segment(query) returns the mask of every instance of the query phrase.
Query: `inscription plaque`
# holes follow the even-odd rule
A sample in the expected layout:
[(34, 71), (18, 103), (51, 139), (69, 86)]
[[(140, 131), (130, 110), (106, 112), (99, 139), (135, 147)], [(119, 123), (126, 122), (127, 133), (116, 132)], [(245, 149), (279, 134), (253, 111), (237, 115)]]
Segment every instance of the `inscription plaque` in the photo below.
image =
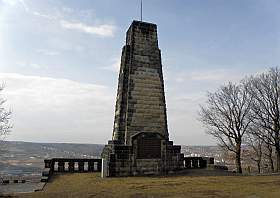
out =
[(161, 140), (156, 138), (148, 137), (144, 137), (142, 138), (138, 138), (137, 143), (137, 158), (140, 159), (156, 159), (161, 158)]

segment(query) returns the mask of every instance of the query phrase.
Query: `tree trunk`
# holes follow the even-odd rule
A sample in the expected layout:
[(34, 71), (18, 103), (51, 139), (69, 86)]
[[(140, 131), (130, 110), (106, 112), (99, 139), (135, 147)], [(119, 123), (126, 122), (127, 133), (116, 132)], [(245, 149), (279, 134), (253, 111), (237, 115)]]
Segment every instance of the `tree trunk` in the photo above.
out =
[(257, 164), (258, 169), (258, 173), (261, 173), (261, 161), (258, 161)]
[(242, 173), (241, 160), (241, 141), (238, 141), (236, 144), (236, 169), (237, 173)]
[(274, 164), (272, 156), (270, 158), (270, 162), (271, 172), (274, 172)]
[(267, 156), (269, 160), (271, 172), (274, 172), (274, 164), (273, 160), (272, 153), (273, 150), (271, 145), (269, 144), (266, 145), (268, 151), (268, 155)]
[(279, 141), (277, 142), (276, 140), (276, 146), (275, 144), (276, 152), (276, 172), (280, 172), (280, 150)]

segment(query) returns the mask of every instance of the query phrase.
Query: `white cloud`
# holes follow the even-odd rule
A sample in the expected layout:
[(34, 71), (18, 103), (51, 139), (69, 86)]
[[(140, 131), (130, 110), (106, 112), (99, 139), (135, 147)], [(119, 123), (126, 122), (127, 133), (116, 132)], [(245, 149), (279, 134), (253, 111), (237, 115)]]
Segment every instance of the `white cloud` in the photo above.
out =
[(239, 75), (237, 76), (230, 72), (231, 71), (225, 70), (216, 70), (212, 71), (208, 70), (210, 71), (200, 71), (192, 72), (190, 76), (190, 80), (201, 81), (225, 81), (230, 79), (234, 79), (238, 78)]
[(52, 24), (59, 25), (65, 29), (79, 31), (84, 33), (93, 34), (104, 37), (113, 37), (115, 33), (116, 26), (111, 24), (104, 23), (99, 25), (90, 25), (83, 22), (86, 21), (93, 21), (93, 23), (97, 23), (100, 21), (97, 17), (93, 15), (93, 10), (75, 10), (71, 8), (64, 7), (60, 9), (56, 9), (50, 10), (45, 9), (43, 12), (33, 7), (29, 7), (24, 0), (1, 0), (6, 6), (4, 7), (17, 8), (22, 8), (30, 15), (44, 19), (46, 19), (52, 22)]
[(69, 7), (64, 7), (62, 8), (63, 12), (70, 13), (70, 14), (74, 12), (74, 9)]
[(36, 51), (36, 52), (44, 55), (51, 56), (56, 56), (60, 54), (60, 52), (46, 49), (39, 49), (37, 50)]
[(26, 4), (24, 0), (2, 0), (3, 3), (7, 5), (12, 6), (22, 5), (26, 12), (30, 11), (29, 10), (29, 8)]
[(13, 111), (13, 122), (14, 128), (11, 134), (8, 138), (14, 140), (37, 141), (66, 142), (104, 143), (110, 138), (113, 121), (113, 117), (114, 95), (110, 94), (112, 92), (108, 87), (101, 85), (82, 83), (64, 79), (58, 79), (46, 77), (34, 76), (29, 76), (11, 73), (0, 73), (0, 82), (5, 82), (6, 87), (3, 93), (7, 101), (7, 105), (11, 107)]
[[(0, 73), (0, 82), (5, 82), (6, 87), (3, 93), (7, 101), (7, 105), (12, 108), (14, 129), (8, 139), (12, 140), (60, 142), (100, 143), (106, 143), (111, 137), (114, 114), (115, 96), (115, 89), (101, 85), (82, 83), (73, 81), (66, 79), (58, 79), (46, 77), (34, 76), (29, 76), (11, 73)], [(200, 94), (192, 93), (187, 93), (183, 88), (180, 93), (171, 91), (166, 93), (167, 103), (168, 123), (170, 134), (170, 138), (178, 144), (209, 144), (209, 137), (205, 136), (203, 129), (197, 119), (198, 104), (202, 103), (204, 99)]]
[(191, 145), (199, 145), (197, 144), (203, 145), (214, 144), (214, 142), (210, 140), (209, 136), (205, 135), (204, 129), (198, 119), (199, 105), (204, 103), (205, 97), (199, 93), (187, 92), (182, 87), (181, 92), (169, 93), (171, 92), (166, 92), (167, 110), (167, 114), (169, 130), (170, 137), (176, 144)]
[(55, 20), (56, 18), (56, 17), (49, 15), (41, 13), (37, 11), (33, 11), (32, 14), (36, 16), (44, 18), (50, 20)]
[(29, 10), (29, 7), (27, 5), (24, 0), (19, 0), (19, 1), (23, 6), (26, 12), (30, 11)]
[(2, 0), (2, 2), (8, 5), (13, 6), (17, 4), (17, 3), (21, 3), (20, 2), (19, 0)]
[[(28, 61), (17, 61), (15, 64), (19, 67), (23, 69), (32, 68), (37, 70), (41, 69), (40, 70), (44, 69), (45, 70), (50, 68), (50, 66), (48, 65), (41, 64), (35, 63), (31, 63)], [(56, 65), (57, 66), (53, 66), (52, 64), (52, 67), (60, 67)]]
[(8, 5), (12, 6), (16, 5), (19, 1), (17, 0), (2, 0), (2, 2)]
[(61, 20), (60, 22), (61, 26), (62, 27), (66, 29), (75, 30), (80, 31), (86, 33), (100, 35), (98, 36), (110, 37), (114, 36), (115, 26), (106, 24), (104, 24), (97, 26), (90, 26), (80, 22), (70, 22), (65, 20)]
[(108, 66), (102, 67), (101, 69), (107, 70), (109, 71), (116, 72), (116, 73), (120, 71), (120, 69), (121, 59), (119, 58), (115, 58), (112, 60), (112, 64)]
[(244, 72), (232, 70), (219, 69), (215, 69), (213, 70), (199, 70), (189, 71), (182, 73), (176, 75), (175, 81), (177, 82), (196, 81), (215, 82), (222, 83), (230, 81), (232, 81), (236, 82), (240, 80), (246, 76), (246, 75)]
[(30, 63), (32, 64), (29, 64), (29, 66), (35, 69), (47, 69), (48, 67), (44, 65), (34, 63)]

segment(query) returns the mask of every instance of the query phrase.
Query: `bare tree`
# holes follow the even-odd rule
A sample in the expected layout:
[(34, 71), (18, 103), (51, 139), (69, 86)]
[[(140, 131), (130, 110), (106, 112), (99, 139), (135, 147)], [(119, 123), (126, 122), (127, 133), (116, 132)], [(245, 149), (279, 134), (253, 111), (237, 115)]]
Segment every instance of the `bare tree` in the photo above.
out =
[(280, 172), (280, 144), (279, 146), (280, 141), (279, 137), (280, 133), (280, 72), (278, 68), (270, 68), (269, 72), (258, 75), (247, 80), (247, 84), (249, 92), (253, 99), (252, 106), (252, 115), (253, 119), (257, 121), (258, 128), (262, 128), (262, 132), (257, 134), (261, 138), (268, 144), (270, 144), (275, 147), (276, 153), (276, 166), (277, 172)]
[[(252, 133), (247, 133), (246, 136), (246, 144), (250, 147), (252, 152), (250, 152), (250, 159), (256, 163), (257, 164), (258, 172), (259, 173), (261, 173), (261, 166), (263, 155), (263, 149), (264, 141), (257, 136)], [(254, 128), (253, 129), (254, 131)]]
[(256, 141), (261, 142), (263, 142), (263, 154), (265, 158), (269, 161), (270, 169), (271, 172), (274, 172), (273, 148), (274, 142), (273, 137), (272, 139), (271, 133), (266, 130), (268, 129), (263, 128), (260, 123), (257, 123), (260, 121), (255, 119), (253, 124), (254, 128), (251, 128), (249, 133), (253, 136), (254, 136)]
[[(4, 107), (4, 103), (7, 101), (1, 97), (1, 94), (0, 96), (0, 141), (3, 141), (4, 137), (10, 132), (10, 130), (12, 127), (10, 123), (11, 113), (11, 111), (7, 111)], [(3, 85), (1, 86), (0, 87), (0, 92), (3, 91), (4, 87)]]
[[(4, 87), (3, 85), (0, 85), (0, 156), (2, 151), (3, 153), (4, 149), (4, 148), (2, 143), (4, 139), (5, 136), (9, 133), (12, 126), (10, 125), (10, 121), (11, 111), (6, 111), (4, 107), (4, 103), (7, 101), (1, 97), (1, 91), (3, 91)], [(1, 183), (3, 179), (1, 175), (0, 176), (0, 183)], [(1, 192), (0, 195), (1, 197)]]
[(269, 166), (270, 172), (274, 172), (274, 163), (273, 146), (271, 144), (264, 141), (265, 145), (264, 146), (264, 159), (267, 159), (270, 167)]
[(199, 113), (200, 119), (206, 128), (206, 132), (212, 135), (218, 140), (220, 145), (230, 151), (235, 152), (235, 160), (236, 168), (238, 173), (242, 173), (241, 160), (241, 146), (244, 134), (246, 133), (251, 122), (249, 114), (251, 103), (251, 97), (248, 93), (247, 87), (243, 84), (237, 85), (229, 82), (226, 86), (222, 86), (219, 90), (213, 93), (208, 93), (208, 99), (204, 107), (202, 105)]

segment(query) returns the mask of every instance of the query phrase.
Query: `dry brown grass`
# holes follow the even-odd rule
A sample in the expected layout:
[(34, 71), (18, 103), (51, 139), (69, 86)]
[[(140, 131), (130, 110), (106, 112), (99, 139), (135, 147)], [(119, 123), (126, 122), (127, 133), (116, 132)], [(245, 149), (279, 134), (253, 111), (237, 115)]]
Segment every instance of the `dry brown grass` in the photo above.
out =
[(146, 198), (151, 197), (155, 198), (178, 197), (191, 197), (195, 198), (206, 197), (221, 197), (240, 198), (244, 197), (251, 198), (268, 198), (272, 197), (276, 198), (280, 198), (280, 176), (222, 176), (196, 177), (184, 176), (162, 177), (137, 177), (115, 178), (110, 178), (102, 179), (99, 174), (87, 173), (80, 174), (72, 174), (56, 175), (51, 182), (46, 185), (44, 191), (21, 195), (20, 197), (81, 197), (90, 197), (139, 198)]

